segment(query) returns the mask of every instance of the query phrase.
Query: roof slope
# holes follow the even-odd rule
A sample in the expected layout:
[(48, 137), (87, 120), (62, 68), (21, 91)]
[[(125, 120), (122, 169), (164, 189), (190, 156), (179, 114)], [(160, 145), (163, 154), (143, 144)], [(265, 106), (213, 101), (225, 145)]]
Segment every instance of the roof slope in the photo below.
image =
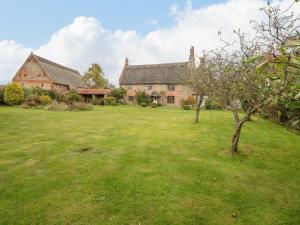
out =
[(183, 83), (183, 82), (188, 70), (188, 62), (182, 62), (178, 63), (157, 64), (141, 65), (125, 65), (122, 73), (120, 77), (120, 84), (170, 84)]
[(61, 65), (41, 57), (36, 55), (34, 55), (42, 67), (49, 75), (53, 80), (55, 83), (67, 85), (71, 86), (69, 87), (74, 89), (82, 87), (86, 87), (86, 85), (82, 80), (82, 78), (79, 72), (70, 68)]

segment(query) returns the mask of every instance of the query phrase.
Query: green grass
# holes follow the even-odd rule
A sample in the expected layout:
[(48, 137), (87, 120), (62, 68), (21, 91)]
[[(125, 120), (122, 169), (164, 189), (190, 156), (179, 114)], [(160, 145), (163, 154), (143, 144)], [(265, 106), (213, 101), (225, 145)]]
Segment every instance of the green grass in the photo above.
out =
[(93, 111), (83, 112), (58, 112), (10, 107), (0, 107), (0, 224), (44, 224), (89, 224), (120, 225), (131, 224), (150, 225), (154, 224), (203, 225), (217, 224), (282, 225), (300, 225), (300, 137), (271, 122), (257, 118), (247, 123), (242, 131), (240, 143), (241, 155), (233, 157), (229, 154), (230, 140), (233, 130), (232, 113), (224, 111), (202, 111), (200, 124), (193, 124), (194, 112), (174, 109), (119, 106), (117, 107), (96, 107)]

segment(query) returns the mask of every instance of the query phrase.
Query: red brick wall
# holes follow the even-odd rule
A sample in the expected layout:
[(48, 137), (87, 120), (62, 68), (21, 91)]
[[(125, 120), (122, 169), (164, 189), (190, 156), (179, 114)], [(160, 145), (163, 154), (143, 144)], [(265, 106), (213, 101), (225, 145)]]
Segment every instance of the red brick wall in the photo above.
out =
[(29, 58), (17, 73), (13, 79), (13, 82), (18, 82), (21, 86), (26, 87), (40, 87), (44, 89), (51, 90), (53, 90), (54, 86), (52, 81), (33, 58)]
[[(193, 94), (192, 93), (189, 88), (181, 84), (176, 84), (175, 87), (175, 91), (169, 91), (168, 89), (168, 85), (166, 84), (149, 84), (153, 87), (152, 88), (151, 90), (146, 90), (146, 84), (137, 85), (120, 85), (127, 90), (127, 94), (124, 98), (128, 101), (129, 100), (129, 96), (134, 96), (136, 95), (136, 91), (145, 91), (148, 95), (152, 95), (150, 94), (155, 91), (159, 93), (164, 92), (165, 94), (161, 97), (162, 103), (164, 103), (170, 106), (174, 105), (175, 106), (180, 106), (180, 103), (181, 99), (185, 99), (189, 96)], [(175, 103), (173, 104), (167, 104), (167, 96), (174, 96), (175, 98)]]

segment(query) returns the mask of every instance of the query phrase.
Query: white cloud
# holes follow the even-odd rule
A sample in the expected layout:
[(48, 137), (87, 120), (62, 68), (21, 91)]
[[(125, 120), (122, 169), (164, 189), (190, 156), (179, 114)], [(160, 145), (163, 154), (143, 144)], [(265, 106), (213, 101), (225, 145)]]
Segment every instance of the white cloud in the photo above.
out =
[[(188, 1), (186, 7), (181, 10), (175, 4), (171, 8), (171, 15), (175, 22), (173, 26), (163, 29), (158, 29), (143, 36), (139, 35), (136, 31), (132, 30), (127, 31), (119, 30), (114, 31), (105, 29), (99, 21), (94, 18), (88, 17), (78, 17), (69, 25), (61, 29), (52, 35), (49, 42), (34, 50), (35, 53), (60, 63), (77, 69), (81, 72), (86, 71), (89, 65), (94, 62), (100, 63), (112, 83), (117, 84), (119, 75), (122, 69), (125, 57), (129, 57), (129, 63), (138, 63), (136, 64), (180, 61), (187, 61), (190, 46), (194, 45), (197, 53), (216, 47), (219, 43), (218, 30), (221, 29), (223, 37), (228, 40), (234, 39), (233, 30), (239, 28), (245, 31), (249, 30), (251, 26), (249, 22), (252, 19), (259, 20), (263, 18), (263, 13), (258, 9), (267, 4), (264, 0), (231, 0), (226, 2), (212, 5), (198, 9), (193, 9), (190, 1)], [(10, 80), (12, 76), (31, 50), (18, 43), (11, 41), (1, 41), (0, 46), (0, 84)], [(293, 1), (291, 0), (275, 1), (275, 3), (286, 7)], [(300, 9), (300, 4), (297, 4), (296, 10), (299, 15)]]

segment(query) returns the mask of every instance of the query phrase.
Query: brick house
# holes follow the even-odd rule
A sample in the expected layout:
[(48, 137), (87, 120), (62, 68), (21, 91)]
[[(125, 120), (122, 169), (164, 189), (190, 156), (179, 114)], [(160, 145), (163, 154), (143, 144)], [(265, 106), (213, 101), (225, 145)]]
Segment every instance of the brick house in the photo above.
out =
[(185, 62), (171, 63), (159, 64), (137, 65), (130, 65), (128, 60), (126, 57), (124, 67), (119, 79), (119, 85), (127, 90), (127, 93), (125, 97), (125, 100), (132, 103), (136, 102), (136, 91), (145, 91), (151, 98), (152, 102), (160, 103), (168, 105), (172, 105), (179, 106), (181, 99), (185, 99), (193, 94), (191, 90), (185, 85), (186, 77), (188, 73), (189, 67), (195, 67), (194, 47), (191, 47), (189, 57), (189, 61)]
[(71, 89), (85, 88), (86, 84), (82, 81), (82, 77), (78, 71), (61, 65), (31, 53), (17, 72), (13, 78), (12, 81), (17, 83), (24, 87), (39, 87), (48, 90), (55, 90), (59, 92), (63, 92), (67, 91)]

